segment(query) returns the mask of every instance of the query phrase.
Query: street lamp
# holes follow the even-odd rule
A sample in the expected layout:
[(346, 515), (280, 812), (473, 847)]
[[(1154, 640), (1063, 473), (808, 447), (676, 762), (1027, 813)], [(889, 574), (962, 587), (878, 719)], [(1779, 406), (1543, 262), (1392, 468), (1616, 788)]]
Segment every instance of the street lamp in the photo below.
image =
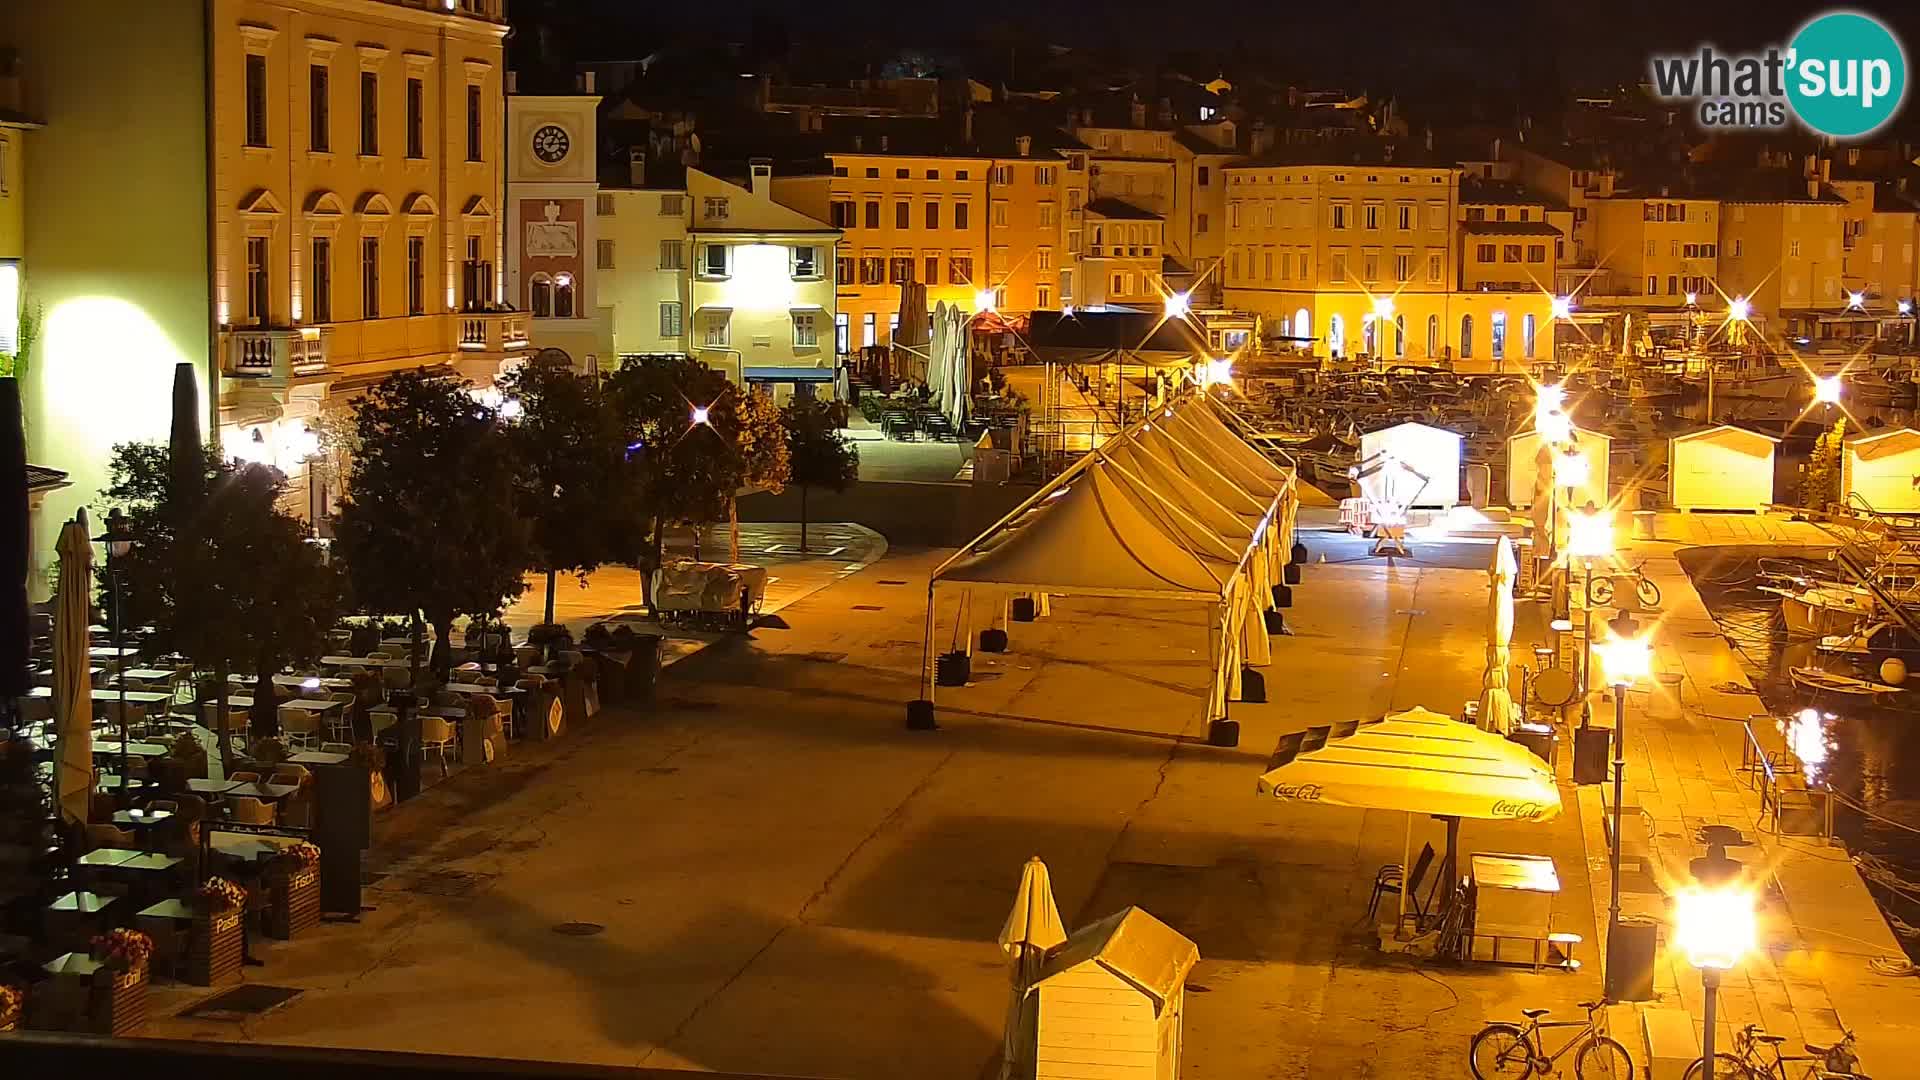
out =
[(1676, 937), (1689, 962), (1702, 972), (1704, 995), (1703, 1059), (1708, 1077), (1718, 1074), (1715, 1050), (1717, 995), (1722, 972), (1735, 966), (1754, 946), (1757, 938), (1757, 922), (1752, 895), (1736, 884), (1716, 887), (1691, 887), (1680, 891), (1675, 898), (1674, 914)]
[(1624, 750), (1625, 698), (1629, 689), (1649, 674), (1651, 666), (1651, 643), (1647, 636), (1637, 634), (1638, 625), (1630, 614), (1622, 612), (1609, 622), (1609, 638), (1599, 648), (1606, 678), (1613, 689), (1615, 701), (1615, 723), (1612, 735), (1613, 753), (1613, 783), (1611, 869), (1608, 948), (1609, 958), (1605, 971), (1607, 998), (1618, 1000), (1620, 987), (1615, 974), (1622, 966), (1613, 961), (1614, 945), (1619, 932), (1622, 841), (1622, 805), (1625, 763)]
[(1571, 317), (1573, 306), (1572, 298), (1568, 296), (1555, 296), (1551, 298), (1550, 307), (1551, 317), (1556, 320), (1565, 320)]
[(989, 312), (995, 310), (995, 293), (991, 290), (983, 289), (977, 291), (974, 295), (974, 301), (976, 313)]
[(1590, 499), (1582, 509), (1569, 514), (1567, 557), (1580, 559), (1583, 570), (1584, 643), (1580, 671), (1579, 687), (1583, 698), (1591, 689), (1591, 650), (1593, 638), (1592, 616), (1591, 571), (1593, 559), (1610, 557), (1615, 553), (1612, 510), (1597, 508)]
[(1730, 301), (1728, 305), (1728, 316), (1731, 321), (1742, 322), (1749, 321), (1751, 313), (1751, 303), (1746, 297), (1739, 297)]
[(1185, 292), (1173, 292), (1166, 297), (1163, 305), (1165, 317), (1169, 319), (1184, 318), (1190, 311), (1190, 295)]
[(128, 745), (131, 739), (127, 713), (127, 693), (120, 571), (120, 562), (131, 551), (133, 544), (126, 517), (118, 507), (109, 511), (104, 523), (104, 533), (93, 540), (104, 544), (111, 603), (110, 624), (115, 657), (118, 692), (118, 723), (120, 738), (120, 761), (121, 791), (125, 794), (131, 791)]
[(1847, 308), (1850, 310), (1864, 310), (1864, 306), (1865, 298), (1862, 292), (1854, 291), (1848, 293), (1847, 299), (1848, 301)]
[(1843, 387), (1841, 375), (1826, 375), (1814, 377), (1814, 403), (1830, 407), (1836, 405), (1841, 401)]

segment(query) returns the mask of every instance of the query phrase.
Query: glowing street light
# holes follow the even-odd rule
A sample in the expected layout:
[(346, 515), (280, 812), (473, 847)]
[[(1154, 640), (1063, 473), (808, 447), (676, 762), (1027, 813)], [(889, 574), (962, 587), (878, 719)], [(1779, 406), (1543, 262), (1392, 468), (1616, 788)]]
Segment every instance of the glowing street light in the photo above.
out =
[(1372, 300), (1372, 312), (1375, 317), (1382, 320), (1390, 319), (1394, 313), (1395, 305), (1392, 297), (1379, 297)]
[(1204, 390), (1216, 385), (1232, 386), (1233, 361), (1229, 358), (1206, 359), (1198, 364), (1196, 374), (1200, 388)]
[(1565, 414), (1557, 410), (1536, 415), (1536, 430), (1544, 441), (1552, 446), (1565, 442), (1570, 438), (1572, 431), (1572, 422)]
[(1739, 297), (1728, 302), (1728, 316), (1730, 320), (1743, 322), (1749, 320), (1752, 311), (1750, 301), (1744, 297)]
[(1690, 292), (1685, 293), (1685, 304), (1690, 307), (1697, 306), (1698, 297), (1696, 292)]
[(995, 308), (995, 296), (992, 290), (978, 290), (974, 295), (974, 303), (977, 312), (992, 312)]
[(1168, 295), (1164, 301), (1164, 315), (1169, 319), (1184, 318), (1190, 310), (1190, 298), (1188, 293), (1182, 292), (1175, 292)]
[(1554, 296), (1551, 301), (1551, 317), (1557, 320), (1564, 320), (1569, 318), (1573, 309), (1573, 302), (1570, 296)]
[(1586, 510), (1573, 512), (1569, 518), (1569, 537), (1566, 551), (1569, 556), (1588, 559), (1609, 557), (1614, 553), (1613, 518), (1611, 510), (1593, 508), (1590, 502)]
[(1553, 478), (1558, 486), (1569, 489), (1583, 487), (1589, 482), (1591, 471), (1586, 456), (1576, 448), (1554, 455)]
[[(1681, 890), (1675, 897), (1675, 928), (1677, 941), (1690, 963), (1701, 971), (1704, 991), (1703, 1061), (1715, 1063), (1717, 994), (1722, 972), (1735, 966), (1755, 946), (1758, 934), (1753, 895), (1736, 885), (1713, 888), (1695, 887)], [(1707, 1071), (1718, 1073), (1717, 1064), (1710, 1064)]]
[(1897, 302), (1897, 314), (1905, 316), (1913, 314), (1913, 305), (1911, 300), (1903, 299)]
[(1651, 644), (1646, 636), (1610, 636), (1596, 647), (1601, 658), (1608, 683), (1617, 689), (1628, 689), (1647, 677), (1651, 670)]
[(1863, 293), (1855, 291), (1848, 293), (1848, 309), (1863, 309), (1865, 298)]
[(694, 406), (691, 411), (691, 421), (694, 426), (709, 425), (709, 409), (705, 406)]
[(1841, 401), (1843, 385), (1840, 375), (1828, 375), (1814, 377), (1814, 403), (1827, 406), (1836, 405)]

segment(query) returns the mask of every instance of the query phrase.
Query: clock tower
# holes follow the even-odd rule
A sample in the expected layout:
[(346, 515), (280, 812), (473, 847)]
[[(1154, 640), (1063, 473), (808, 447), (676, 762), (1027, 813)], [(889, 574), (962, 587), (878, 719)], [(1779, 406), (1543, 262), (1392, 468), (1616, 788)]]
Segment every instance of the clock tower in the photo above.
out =
[(507, 218), (508, 244), (507, 293), (514, 306), (530, 313), (530, 338), (535, 354), (551, 349), (565, 352), (576, 368), (613, 366), (610, 317), (599, 306), (597, 277), (599, 265), (597, 109), (600, 101), (588, 75), (571, 95), (530, 95), (510, 90), (507, 101), (508, 177)]

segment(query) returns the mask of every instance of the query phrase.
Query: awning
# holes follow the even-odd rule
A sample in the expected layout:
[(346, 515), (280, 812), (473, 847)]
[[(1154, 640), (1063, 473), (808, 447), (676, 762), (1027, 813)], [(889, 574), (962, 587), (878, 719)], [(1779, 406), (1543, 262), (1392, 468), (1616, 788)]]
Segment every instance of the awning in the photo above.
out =
[(835, 377), (835, 368), (813, 368), (770, 366), (749, 366), (744, 369), (744, 378), (749, 381), (768, 381), (772, 382), (795, 381), (832, 381)]
[(1561, 804), (1556, 778), (1545, 763), (1519, 744), (1420, 707), (1376, 720), (1320, 726), (1285, 736), (1256, 786), (1259, 793), (1282, 803), (1308, 803), (1480, 819), (1548, 820), (1560, 814)]

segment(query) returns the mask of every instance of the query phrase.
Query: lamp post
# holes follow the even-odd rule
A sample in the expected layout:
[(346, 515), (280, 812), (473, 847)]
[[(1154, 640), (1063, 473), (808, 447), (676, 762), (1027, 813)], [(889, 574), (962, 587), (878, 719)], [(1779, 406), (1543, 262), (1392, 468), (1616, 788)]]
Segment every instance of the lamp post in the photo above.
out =
[(1609, 960), (1605, 970), (1607, 998), (1618, 1000), (1617, 964), (1612, 961), (1619, 928), (1620, 910), (1622, 843), (1622, 804), (1624, 789), (1624, 732), (1626, 691), (1650, 672), (1651, 648), (1647, 637), (1637, 635), (1638, 625), (1630, 614), (1621, 611), (1609, 624), (1609, 639), (1600, 649), (1606, 676), (1613, 689), (1615, 701), (1615, 722), (1613, 734), (1613, 795), (1611, 813), (1612, 829), (1608, 951)]
[(1704, 1076), (1712, 1080), (1720, 1075), (1715, 1058), (1717, 995), (1722, 972), (1736, 965), (1753, 946), (1758, 934), (1752, 896), (1735, 882), (1712, 886), (1684, 888), (1675, 898), (1675, 932), (1687, 960), (1702, 973), (1704, 996), (1703, 1019), (1703, 1048)]
[(93, 538), (105, 547), (110, 597), (110, 628), (116, 663), (116, 680), (118, 687), (118, 725), (120, 737), (120, 764), (121, 790), (124, 794), (130, 792), (131, 778), (128, 747), (130, 732), (127, 716), (127, 686), (119, 561), (131, 551), (132, 543), (125, 516), (117, 507), (106, 515), (103, 535)]

